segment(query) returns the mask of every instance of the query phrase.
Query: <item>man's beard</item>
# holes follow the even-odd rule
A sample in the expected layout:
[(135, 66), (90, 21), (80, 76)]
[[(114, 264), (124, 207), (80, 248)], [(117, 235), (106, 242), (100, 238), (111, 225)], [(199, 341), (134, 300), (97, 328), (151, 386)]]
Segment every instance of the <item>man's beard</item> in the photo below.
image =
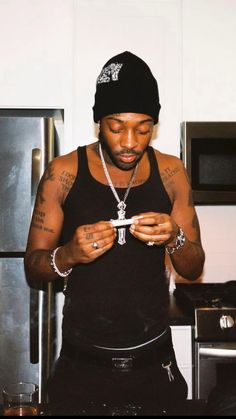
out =
[(105, 157), (106, 162), (114, 165), (120, 169), (126, 171), (132, 170), (135, 167), (142, 157), (143, 153), (138, 153), (134, 151), (130, 151), (129, 149), (123, 149), (119, 154), (119, 155), (126, 154), (135, 155), (136, 159), (132, 162), (130, 164), (128, 163), (122, 163), (117, 157), (116, 159), (116, 155), (112, 153), (105, 140), (101, 130), (100, 130), (98, 135), (99, 141), (100, 142), (102, 147), (105, 152), (104, 159)]

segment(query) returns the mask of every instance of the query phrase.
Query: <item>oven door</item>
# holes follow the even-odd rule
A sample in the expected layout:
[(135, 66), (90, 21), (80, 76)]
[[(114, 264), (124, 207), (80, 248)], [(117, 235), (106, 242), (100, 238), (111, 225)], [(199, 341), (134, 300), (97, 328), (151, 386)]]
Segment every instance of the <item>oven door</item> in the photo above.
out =
[(220, 343), (216, 342), (212, 343), (195, 342), (195, 398), (200, 399), (208, 399), (209, 394), (216, 385), (236, 378), (236, 342), (230, 342)]

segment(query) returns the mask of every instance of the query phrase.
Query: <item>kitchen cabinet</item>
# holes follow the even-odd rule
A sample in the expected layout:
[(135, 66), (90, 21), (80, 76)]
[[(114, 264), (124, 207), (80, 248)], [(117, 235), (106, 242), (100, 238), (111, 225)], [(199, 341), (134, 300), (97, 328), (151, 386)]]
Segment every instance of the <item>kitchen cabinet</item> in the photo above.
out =
[(193, 326), (189, 325), (176, 325), (172, 326), (171, 325), (173, 344), (174, 348), (178, 365), (180, 370), (184, 377), (187, 383), (188, 387), (188, 399), (192, 399), (193, 391)]

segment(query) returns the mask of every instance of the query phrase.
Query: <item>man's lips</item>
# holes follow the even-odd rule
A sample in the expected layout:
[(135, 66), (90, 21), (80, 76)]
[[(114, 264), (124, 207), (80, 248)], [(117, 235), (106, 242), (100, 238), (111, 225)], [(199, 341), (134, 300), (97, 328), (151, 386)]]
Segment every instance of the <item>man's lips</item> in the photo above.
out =
[(121, 154), (120, 156), (119, 154), (119, 158), (122, 162), (126, 163), (130, 163), (136, 160), (137, 156), (133, 154)]

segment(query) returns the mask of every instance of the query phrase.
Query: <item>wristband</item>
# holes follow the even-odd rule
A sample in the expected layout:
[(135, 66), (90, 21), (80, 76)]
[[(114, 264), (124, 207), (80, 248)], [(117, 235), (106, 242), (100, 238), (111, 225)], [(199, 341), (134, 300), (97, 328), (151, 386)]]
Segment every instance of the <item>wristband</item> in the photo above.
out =
[(167, 253), (171, 255), (172, 254), (176, 251), (180, 249), (184, 245), (185, 241), (186, 240), (185, 235), (182, 229), (182, 228), (179, 227), (178, 234), (177, 232), (175, 244), (172, 248), (172, 246), (165, 246)]
[(60, 247), (57, 247), (51, 254), (51, 262), (50, 264), (53, 268), (54, 272), (58, 274), (60, 277), (64, 277), (64, 278), (68, 276), (71, 273), (72, 269), (73, 268), (71, 268), (64, 272), (61, 272), (58, 268), (56, 264), (55, 259), (56, 254)]

